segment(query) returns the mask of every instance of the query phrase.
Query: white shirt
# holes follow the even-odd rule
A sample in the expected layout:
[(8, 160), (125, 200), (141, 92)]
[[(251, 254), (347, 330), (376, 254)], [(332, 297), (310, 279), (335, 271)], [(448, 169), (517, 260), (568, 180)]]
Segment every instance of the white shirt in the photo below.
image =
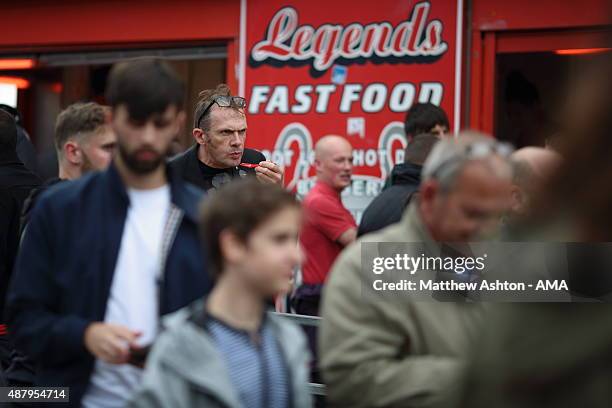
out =
[[(157, 335), (159, 315), (157, 279), (160, 272), (163, 234), (170, 207), (170, 190), (168, 184), (162, 187), (148, 190), (127, 189), (130, 201), (109, 296), (106, 307), (105, 322), (124, 326), (133, 331), (138, 331), (142, 333), (137, 340), (138, 345), (149, 345)], [(109, 407), (123, 407), (141, 380), (142, 370), (131, 365), (115, 365), (96, 360), (94, 369), (88, 389), (82, 401), (82, 406), (88, 408)]]

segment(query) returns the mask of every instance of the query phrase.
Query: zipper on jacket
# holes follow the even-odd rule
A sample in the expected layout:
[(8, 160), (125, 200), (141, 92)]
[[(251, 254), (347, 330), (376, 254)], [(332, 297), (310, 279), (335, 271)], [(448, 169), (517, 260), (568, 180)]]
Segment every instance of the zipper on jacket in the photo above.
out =
[[(184, 213), (179, 207), (171, 203), (170, 209), (168, 215), (164, 228), (158, 272), (156, 280), (157, 286), (158, 308), (158, 317), (161, 318), (164, 310), (163, 293), (163, 289), (165, 278), (167, 260), (172, 247), (178, 232)], [(158, 320), (158, 325), (161, 326), (161, 319)]]

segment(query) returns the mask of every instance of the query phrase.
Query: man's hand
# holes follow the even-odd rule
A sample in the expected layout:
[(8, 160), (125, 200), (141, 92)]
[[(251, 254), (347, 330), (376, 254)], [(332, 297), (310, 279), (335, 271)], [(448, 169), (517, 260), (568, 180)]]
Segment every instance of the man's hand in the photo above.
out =
[(86, 348), (97, 358), (105, 362), (113, 364), (122, 364), (127, 363), (130, 353), (130, 346), (135, 347), (134, 341), (139, 337), (141, 333), (133, 331), (123, 326), (98, 322), (89, 325), (85, 331), (84, 340)]
[(283, 179), (283, 171), (281, 167), (274, 163), (270, 161), (261, 161), (258, 167), (255, 168), (256, 175), (258, 180), (265, 183), (278, 184), (282, 185)]

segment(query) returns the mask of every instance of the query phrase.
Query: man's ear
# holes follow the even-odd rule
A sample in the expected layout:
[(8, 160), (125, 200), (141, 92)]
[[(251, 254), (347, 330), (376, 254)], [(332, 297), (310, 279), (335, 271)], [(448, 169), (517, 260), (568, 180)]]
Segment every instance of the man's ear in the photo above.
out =
[(236, 234), (229, 230), (224, 230), (219, 235), (219, 243), (220, 251), (226, 265), (241, 263), (245, 259), (246, 253), (246, 246), (236, 235)]
[(511, 207), (511, 211), (516, 213), (521, 211), (521, 210), (525, 204), (525, 197), (523, 193), (519, 187), (515, 185), (512, 185), (511, 190), (511, 198), (512, 202)]
[(206, 139), (205, 134), (203, 130), (199, 128), (195, 128), (192, 130), (192, 134), (197, 143), (201, 145), (204, 144)]
[(82, 152), (78, 144), (70, 140), (64, 144), (63, 149), (63, 154), (65, 159), (70, 163), (79, 167), (82, 163)]
[(105, 106), (105, 107), (104, 111), (105, 123), (110, 124), (112, 123), (113, 117), (113, 109), (110, 107)]
[(437, 180), (427, 180), (423, 181), (419, 189), (419, 200), (418, 204), (420, 208), (422, 215), (426, 217), (433, 213), (434, 202), (440, 190), (440, 186)]

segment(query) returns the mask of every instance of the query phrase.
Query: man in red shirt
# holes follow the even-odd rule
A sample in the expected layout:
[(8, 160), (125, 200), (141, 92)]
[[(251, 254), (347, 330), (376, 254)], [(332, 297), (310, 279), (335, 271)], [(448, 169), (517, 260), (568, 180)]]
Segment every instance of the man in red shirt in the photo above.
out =
[(317, 183), (303, 200), (304, 222), (300, 238), (300, 243), (304, 252), (305, 260), (302, 269), (303, 284), (297, 289), (295, 297), (295, 307), (298, 314), (318, 315), (319, 303), (322, 286), (325, 282), (329, 271), (335, 259), (343, 248), (355, 240), (356, 236), (356, 224), (352, 216), (342, 203), (340, 195), (343, 189), (350, 185), (352, 168), (352, 147), (346, 139), (338, 136), (326, 136), (318, 141), (315, 147), (315, 166), (317, 174)]

